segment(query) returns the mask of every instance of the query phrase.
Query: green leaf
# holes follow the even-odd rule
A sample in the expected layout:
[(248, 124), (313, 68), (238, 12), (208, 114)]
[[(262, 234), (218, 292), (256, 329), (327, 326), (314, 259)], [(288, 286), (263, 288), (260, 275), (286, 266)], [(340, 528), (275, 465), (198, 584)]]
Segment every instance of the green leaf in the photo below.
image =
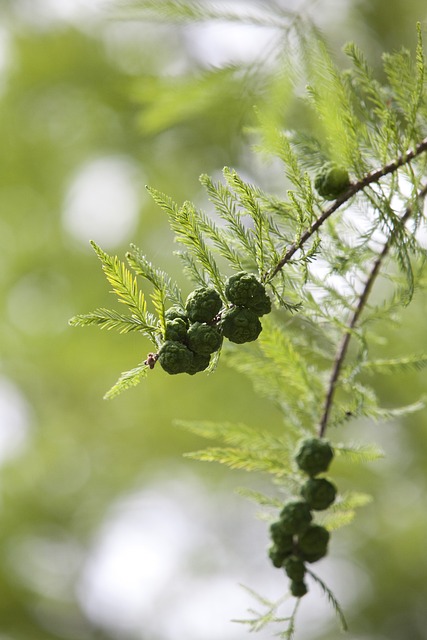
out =
[(341, 623), (342, 629), (344, 631), (348, 631), (348, 625), (343, 611), (338, 601), (331, 590), (327, 586), (321, 579), (321, 578), (314, 573), (306, 566), (306, 571), (315, 581), (319, 585), (321, 589), (327, 597), (330, 603), (334, 609)]
[(374, 444), (365, 444), (361, 445), (357, 444), (334, 444), (333, 446), (335, 454), (338, 456), (343, 456), (351, 462), (356, 463), (360, 463), (371, 462), (383, 458), (385, 454), (381, 448)]
[(224, 175), (230, 187), (235, 191), (239, 204), (248, 215), (252, 218), (253, 224), (253, 234), (255, 241), (255, 256), (260, 277), (263, 275), (270, 265), (266, 264), (267, 256), (266, 252), (268, 247), (274, 250), (274, 244), (271, 238), (265, 216), (255, 195), (255, 190), (253, 186), (243, 181), (237, 172), (226, 167), (224, 170)]
[(203, 269), (208, 275), (214, 286), (223, 299), (225, 299), (224, 287), (223, 282), (224, 279), (212, 254), (206, 243), (202, 228), (203, 225), (194, 206), (191, 202), (185, 202), (181, 207), (177, 207), (169, 197), (151, 188), (147, 188), (153, 198), (164, 210), (168, 216), (171, 228), (175, 234), (176, 240), (186, 246), (192, 254), (193, 260), (199, 261)]
[(427, 367), (427, 355), (422, 354), (420, 355), (413, 354), (415, 355), (403, 356), (399, 358), (368, 360), (361, 363), (361, 370), (372, 374), (395, 375), (402, 373), (414, 371), (420, 371)]
[(257, 450), (228, 447), (229, 448), (214, 447), (203, 450), (185, 454), (185, 456), (196, 460), (208, 462), (215, 462), (229, 466), (230, 468), (248, 471), (259, 471), (266, 472), (281, 477), (288, 474), (290, 470), (279, 451), (267, 449), (263, 450)]
[(273, 507), (279, 509), (283, 508), (283, 499), (273, 498), (261, 492), (246, 488), (247, 487), (240, 487), (235, 490), (238, 494), (246, 498), (263, 506)]
[(113, 291), (118, 297), (120, 302), (126, 304), (134, 316), (141, 324), (145, 333), (155, 342), (155, 338), (158, 328), (153, 325), (153, 317), (147, 313), (146, 301), (143, 292), (139, 290), (136, 279), (121, 261), (116, 256), (112, 257), (105, 253), (95, 242), (91, 241), (91, 244), (102, 263), (102, 267), (106, 275), (107, 279), (113, 287)]
[(136, 273), (151, 282), (158, 291), (164, 291), (166, 296), (172, 303), (183, 307), (183, 301), (181, 292), (177, 283), (173, 281), (167, 273), (160, 269), (153, 266), (139, 248), (132, 244), (131, 250), (126, 256), (130, 265)]
[(149, 368), (145, 363), (141, 363), (134, 368), (121, 374), (118, 380), (109, 391), (105, 394), (104, 399), (112, 399), (119, 395), (121, 392), (139, 384), (147, 375)]
[(135, 316), (127, 316), (116, 311), (103, 308), (99, 308), (90, 313), (77, 315), (70, 319), (69, 324), (73, 326), (81, 326), (96, 325), (103, 329), (109, 330), (114, 329), (122, 333), (126, 333), (134, 331), (140, 331), (151, 336), (158, 328), (157, 324), (148, 325)]

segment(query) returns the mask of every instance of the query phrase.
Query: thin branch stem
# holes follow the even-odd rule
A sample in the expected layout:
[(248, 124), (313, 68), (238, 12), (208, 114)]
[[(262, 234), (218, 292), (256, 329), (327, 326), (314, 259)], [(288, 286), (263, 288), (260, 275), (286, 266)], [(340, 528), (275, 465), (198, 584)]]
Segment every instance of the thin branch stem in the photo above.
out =
[(367, 174), (364, 178), (357, 182), (351, 184), (346, 191), (337, 198), (312, 224), (301, 236), (298, 241), (289, 246), (286, 252), (273, 269), (267, 272), (264, 277), (264, 281), (270, 281), (291, 259), (294, 255), (319, 229), (328, 218), (345, 203), (356, 194), (371, 184), (377, 182), (386, 175), (393, 173), (406, 164), (427, 150), (427, 136), (414, 148), (401, 155), (395, 160), (380, 168)]
[[(393, 244), (394, 234), (391, 234), (384, 245), (382, 250), (374, 262), (362, 292), (361, 293), (356, 307), (349, 320), (346, 331), (342, 338), (337, 350), (326, 396), (322, 415), (319, 426), (319, 437), (323, 437), (327, 427), (336, 387), (347, 352), (353, 329), (354, 329), (365, 306), (381, 267)], [(413, 212), (413, 206), (408, 206), (400, 221), (403, 225), (410, 218)], [(427, 185), (418, 192), (417, 201), (423, 200), (427, 195)]]

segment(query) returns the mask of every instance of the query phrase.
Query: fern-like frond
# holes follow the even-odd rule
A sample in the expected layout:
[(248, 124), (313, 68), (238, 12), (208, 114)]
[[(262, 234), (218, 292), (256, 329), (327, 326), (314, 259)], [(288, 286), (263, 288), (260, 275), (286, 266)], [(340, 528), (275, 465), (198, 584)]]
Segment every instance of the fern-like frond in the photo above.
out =
[(122, 373), (117, 381), (105, 395), (104, 399), (111, 399), (119, 395), (121, 392), (139, 384), (143, 378), (145, 378), (150, 367), (143, 362), (132, 369)]
[(114, 310), (99, 308), (90, 313), (77, 315), (70, 319), (69, 324), (73, 326), (83, 326), (96, 325), (103, 329), (109, 330), (114, 329), (121, 333), (128, 333), (134, 331), (139, 331), (151, 336), (158, 328), (156, 324), (148, 325), (135, 316), (127, 316)]
[(426, 405), (425, 399), (418, 400), (419, 401), (399, 407), (389, 408), (366, 406), (365, 411), (361, 414), (375, 421), (381, 422), (404, 417), (423, 410)]
[(225, 300), (223, 277), (210, 249), (207, 245), (205, 239), (197, 212), (194, 206), (191, 202), (185, 202), (180, 208), (168, 197), (154, 189), (148, 188), (149, 193), (151, 194), (156, 203), (160, 205), (167, 214), (171, 228), (175, 235), (176, 240), (186, 246), (192, 254), (193, 258), (199, 262), (204, 270), (208, 275), (212, 283)]
[(252, 230), (255, 241), (255, 254), (259, 275), (262, 276), (269, 266), (268, 262), (267, 253), (268, 248), (274, 249), (274, 244), (272, 241), (266, 221), (259, 203), (255, 196), (253, 186), (243, 181), (236, 171), (226, 168), (224, 170), (224, 176), (230, 186), (236, 194), (239, 204), (243, 209), (251, 218), (253, 222), (253, 228)]
[(404, 117), (405, 121), (406, 129), (404, 133), (404, 143), (408, 145), (416, 141), (417, 129), (417, 117), (421, 101), (423, 100), (425, 89), (425, 70), (424, 57), (420, 25), (418, 25), (418, 38), (415, 62), (412, 59), (410, 52), (404, 49), (394, 54), (383, 54), (384, 68), (387, 78), (392, 89), (395, 103), (400, 115)]
[(384, 457), (384, 453), (381, 448), (374, 444), (366, 444), (362, 445), (356, 444), (334, 444), (334, 451), (339, 456), (343, 456), (351, 462), (356, 463), (362, 463), (375, 461)]
[(230, 235), (235, 241), (240, 250), (239, 255), (245, 257), (246, 263), (249, 255), (255, 266), (256, 264), (256, 246), (248, 228), (242, 222), (237, 200), (234, 193), (225, 185), (219, 182), (215, 184), (209, 176), (204, 174), (200, 176), (200, 183), (206, 188), (209, 198), (214, 205), (217, 213), (225, 222)]
[(272, 507), (276, 509), (281, 509), (283, 506), (283, 499), (273, 498), (259, 491), (252, 490), (245, 487), (240, 487), (235, 490), (238, 494), (260, 505), (265, 506)]
[(421, 371), (427, 367), (427, 355), (421, 354), (422, 355), (413, 354), (415, 355), (403, 356), (399, 358), (368, 360), (361, 363), (361, 370), (370, 374), (393, 375), (414, 371)]
[(334, 63), (324, 42), (318, 39), (316, 44), (307, 42), (306, 60), (308, 65), (308, 75), (310, 79), (309, 94), (323, 130), (328, 146), (328, 154), (330, 158), (338, 163), (354, 170), (358, 173), (366, 170), (366, 165), (360, 150), (359, 142), (360, 136), (364, 137), (364, 125), (355, 115), (352, 102), (347, 85)]
[(164, 271), (155, 267), (146, 257), (139, 248), (131, 243), (131, 251), (126, 254), (127, 259), (130, 265), (136, 273), (151, 282), (156, 289), (160, 291), (164, 291), (166, 296), (172, 304), (183, 306), (183, 300), (181, 291), (177, 283)]
[(118, 297), (120, 302), (126, 304), (132, 313), (141, 323), (144, 327), (144, 331), (154, 339), (157, 327), (153, 327), (152, 320), (147, 312), (146, 302), (143, 292), (138, 288), (136, 280), (127, 268), (125, 264), (118, 259), (117, 256), (111, 257), (101, 249), (95, 242), (91, 241), (91, 244), (100, 260), (107, 279), (113, 287), (113, 291)]
[(343, 610), (335, 596), (331, 590), (327, 586), (319, 576), (310, 570), (312, 569), (306, 568), (307, 573), (311, 576), (314, 581), (318, 584), (323, 592), (327, 597), (329, 601), (336, 613), (340, 621), (343, 631), (348, 631), (348, 626)]
[(333, 531), (348, 525), (354, 520), (356, 513), (356, 509), (361, 508), (372, 502), (372, 496), (359, 492), (348, 492), (332, 505), (332, 507), (318, 516), (316, 520), (330, 531)]
[(286, 594), (275, 602), (270, 601), (259, 594), (252, 589), (243, 585), (241, 585), (265, 610), (260, 612), (252, 608), (247, 611), (255, 617), (247, 619), (236, 619), (232, 622), (248, 625), (250, 632), (257, 632), (274, 623), (282, 625), (286, 622), (286, 627), (284, 631), (278, 632), (276, 635), (284, 640), (291, 640), (294, 638), (296, 617), (300, 602), (300, 599), (296, 599), (293, 609), (290, 616), (282, 617), (278, 615), (278, 611), (281, 606), (288, 598), (288, 594)]
[(247, 451), (250, 449), (257, 453), (262, 452), (267, 455), (269, 451), (274, 459), (280, 457), (282, 461), (282, 466), (289, 471), (291, 463), (291, 458), (294, 442), (291, 434), (287, 433), (281, 436), (277, 436), (264, 429), (254, 428), (241, 423), (229, 423), (231, 422), (218, 423), (207, 421), (182, 421), (176, 421), (177, 426), (199, 436), (212, 440), (217, 440), (226, 445), (231, 447), (230, 451), (235, 448), (241, 448)]
[(281, 478), (292, 471), (287, 465), (279, 451), (275, 449), (268, 449), (258, 450), (228, 447), (211, 447), (204, 450), (189, 453), (184, 456), (197, 460), (208, 462), (214, 462), (225, 465), (233, 469), (266, 472)]

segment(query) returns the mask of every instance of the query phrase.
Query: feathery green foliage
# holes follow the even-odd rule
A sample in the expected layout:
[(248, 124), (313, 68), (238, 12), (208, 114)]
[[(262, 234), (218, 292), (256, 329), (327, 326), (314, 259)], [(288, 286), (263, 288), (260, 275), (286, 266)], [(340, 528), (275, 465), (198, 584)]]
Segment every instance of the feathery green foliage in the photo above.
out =
[[(297, 495), (303, 478), (294, 460), (296, 446), (301, 437), (322, 437), (356, 419), (390, 420), (424, 408), (422, 399), (403, 407), (381, 407), (369, 374), (422, 370), (427, 363), (425, 354), (384, 359), (371, 356), (370, 345), (382, 341), (381, 322), (387, 316), (398, 322), (397, 313), (425, 284), (426, 252), (418, 241), (417, 233), (425, 224), (424, 202), (427, 195), (427, 98), (423, 47), (420, 28), (415, 57), (405, 50), (384, 56), (384, 81), (376, 78), (363, 54), (354, 43), (345, 48), (352, 67), (343, 71), (334, 63), (325, 44), (308, 25), (295, 21), (289, 31), (299, 59), (278, 55), (282, 68), (267, 72), (270, 86), (290, 103), (267, 99), (257, 108), (258, 126), (252, 131), (260, 141), (258, 148), (280, 160), (286, 180), (279, 192), (271, 194), (226, 166), (222, 181), (216, 182), (204, 174), (199, 178), (213, 209), (207, 214), (188, 201), (181, 205), (151, 186), (148, 191), (167, 216), (176, 241), (184, 248), (178, 252), (185, 272), (196, 286), (213, 288), (221, 298), (223, 308), (206, 322), (220, 327), (223, 316), (231, 306), (226, 294), (227, 277), (242, 270), (256, 275), (273, 301), (274, 310), (270, 317), (263, 317), (260, 336), (246, 345), (226, 344), (221, 355), (235, 370), (248, 376), (257, 392), (273, 402), (283, 414), (283, 433), (274, 435), (266, 424), (256, 428), (228, 422), (180, 422), (180, 426), (216, 443), (187, 457), (227, 465), (231, 468), (270, 474), (275, 482), (288, 495)], [(127, 256), (130, 267), (149, 283), (154, 314), (147, 312), (146, 298), (125, 265), (93, 244), (107, 277), (120, 301), (130, 307), (131, 317), (104, 308), (72, 319), (72, 325), (94, 324), (122, 332), (141, 331), (160, 349), (165, 329), (165, 310), (168, 302), (183, 308), (184, 297), (178, 285), (133, 245)], [(189, 21), (233, 16), (219, 13), (199, 2), (140, 2), (130, 3), (144, 15)], [(341, 497), (317, 519), (330, 531), (350, 523), (357, 509), (369, 502), (369, 496), (354, 492)], [(350, 175), (333, 200), (325, 200), (315, 187), (318, 171), (334, 165)], [(331, 444), (335, 453), (349, 461), (364, 464), (384, 455), (376, 445)], [(155, 365), (158, 352), (121, 377), (106, 398), (138, 383)], [(268, 612), (246, 622), (253, 631), (277, 620), (277, 604), (262, 601)], [(321, 586), (346, 629), (345, 617), (334, 595), (310, 569), (307, 573)], [(247, 494), (265, 507), (279, 507), (280, 499), (251, 490)], [(292, 638), (299, 599), (280, 637)], [(307, 115), (292, 126), (284, 116), (288, 107)], [(221, 357), (219, 349), (205, 370), (213, 371)], [(179, 343), (177, 351), (189, 358), (187, 347)], [(301, 97), (302, 81), (309, 87)], [(283, 18), (276, 6), (271, 14)], [(283, 67), (289, 72), (284, 81)]]

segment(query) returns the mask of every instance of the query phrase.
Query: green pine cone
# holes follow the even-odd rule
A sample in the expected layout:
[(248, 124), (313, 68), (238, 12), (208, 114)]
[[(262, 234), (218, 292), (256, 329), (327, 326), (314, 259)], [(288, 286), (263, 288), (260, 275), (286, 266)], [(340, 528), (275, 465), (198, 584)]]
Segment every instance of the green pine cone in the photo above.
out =
[(205, 370), (208, 368), (210, 361), (210, 356), (208, 356), (196, 353), (194, 353), (189, 367), (185, 372), (191, 375), (193, 375), (197, 373)]
[(280, 514), (280, 520), (284, 532), (292, 535), (295, 534), (299, 534), (305, 531), (309, 526), (312, 520), (312, 515), (309, 507), (307, 503), (303, 501), (295, 501), (289, 503), (284, 506)]
[(299, 582), (303, 581), (305, 573), (305, 568), (304, 561), (300, 558), (294, 555), (290, 555), (292, 556), (287, 557), (283, 563), (283, 566), (287, 575), (291, 580)]
[(284, 558), (285, 557), (291, 554), (293, 549), (293, 536), (285, 530), (282, 521), (279, 520), (271, 524), (270, 529), (270, 534), (274, 544), (280, 552), (284, 554)]
[(214, 317), (218, 314), (221, 308), (222, 304), (221, 298), (215, 289), (211, 287), (199, 287), (189, 294), (186, 303), (186, 311), (191, 322), (204, 322), (208, 323), (212, 321)]
[(268, 552), (269, 557), (274, 567), (278, 568), (282, 567), (286, 559), (289, 554), (284, 550), (280, 549), (275, 543), (270, 548)]
[(185, 311), (182, 307), (179, 307), (178, 305), (174, 305), (167, 310), (166, 309), (165, 316), (165, 320), (167, 321), (174, 320), (178, 318), (182, 319), (186, 324), (188, 328), (188, 326), (189, 320), (188, 322), (188, 317)]
[(188, 345), (191, 350), (198, 354), (208, 356), (219, 349), (222, 342), (222, 337), (217, 327), (203, 323), (196, 322), (190, 326), (187, 336), (188, 338)]
[(310, 476), (315, 476), (323, 472), (327, 471), (334, 455), (333, 449), (332, 448), (328, 441), (320, 438), (311, 438), (305, 440), (301, 445), (296, 455), (295, 459), (299, 468)]
[(224, 336), (228, 338), (232, 342), (240, 344), (253, 341), (257, 339), (262, 330), (262, 326), (257, 315), (252, 311), (246, 308), (237, 306), (227, 310), (223, 315), (221, 322), (221, 328)]
[(245, 272), (240, 272), (228, 278), (225, 288), (225, 293), (229, 301), (236, 306), (245, 307), (253, 311), (259, 316), (261, 316), (271, 311), (271, 301), (266, 292), (264, 285), (252, 274)]
[(350, 185), (349, 175), (347, 170), (332, 163), (327, 163), (316, 176), (314, 184), (316, 189), (321, 196), (328, 200), (333, 200), (343, 193)]
[(165, 331), (164, 335), (165, 341), (175, 341), (184, 343), (187, 338), (187, 323), (180, 316), (172, 320), (167, 320), (165, 324)]
[(332, 505), (336, 498), (337, 490), (334, 484), (327, 480), (322, 478), (309, 478), (301, 489), (301, 495), (309, 505), (311, 509), (318, 510), (323, 510)]
[(194, 355), (184, 344), (176, 341), (165, 341), (159, 351), (159, 356), (158, 360), (163, 369), (168, 373), (172, 375), (187, 372), (191, 367)]
[(319, 525), (310, 525), (308, 529), (298, 537), (298, 551), (302, 558), (308, 562), (315, 562), (323, 557), (327, 554), (328, 544), (330, 536), (329, 532), (323, 527)]
[(304, 596), (308, 591), (308, 589), (306, 585), (303, 581), (292, 581), (290, 587), (291, 594), (295, 597), (300, 598)]

